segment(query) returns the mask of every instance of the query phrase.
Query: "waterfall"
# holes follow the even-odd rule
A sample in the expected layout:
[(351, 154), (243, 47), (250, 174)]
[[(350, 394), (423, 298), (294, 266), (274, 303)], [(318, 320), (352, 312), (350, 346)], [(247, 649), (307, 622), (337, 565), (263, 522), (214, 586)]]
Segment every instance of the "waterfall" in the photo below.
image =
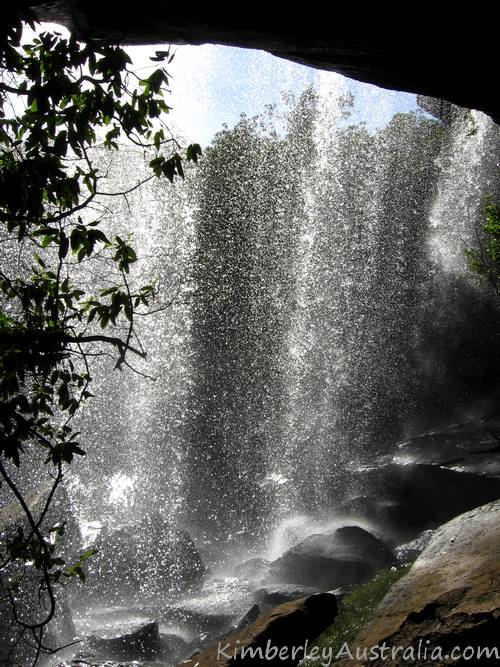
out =
[[(150, 360), (137, 369), (155, 380), (128, 370), (110, 375), (103, 360), (98, 361), (96, 397), (81, 422), (90, 443), (88, 459), (77, 469), (72, 481), (84, 517), (118, 524), (148, 515), (152, 495), (157, 509), (174, 524), (189, 528), (203, 543), (223, 534), (229, 552), (263, 543), (278, 524), (302, 514), (320, 519), (347, 493), (344, 471), (382, 452), (399, 438), (454, 418), (481, 399), (482, 368), (477, 386), (470, 385), (476, 362), (455, 362), (462, 352), (490, 344), (499, 313), (491, 296), (467, 271), (463, 247), (474, 242), (481, 220), (481, 196), (497, 189), (498, 130), (485, 116), (467, 115), (448, 125), (419, 111), (396, 114), (386, 127), (374, 131), (355, 121), (356, 101), (346, 89), (335, 85), (324, 91), (309, 87), (299, 96), (289, 96), (286, 107), (242, 120), (216, 135), (198, 168), (191, 170), (185, 183), (172, 187), (156, 182), (139, 190), (110, 215), (109, 226), (116, 231), (133, 230), (141, 258), (136, 279), (157, 279), (162, 289), (158, 312), (137, 325)], [(114, 185), (119, 187), (128, 170), (145, 174), (144, 156), (129, 149), (112, 164)], [(473, 322), (482, 316), (485, 329), (479, 334)]]
[[(222, 637), (278, 599), (307, 593), (301, 586), (319, 586), (323, 591), (359, 583), (382, 566), (412, 558), (438, 523), (497, 496), (496, 462), (500, 359), (500, 303), (497, 293), (470, 268), (467, 251), (485, 249), (484, 206), (489, 197), (500, 202), (500, 129), (486, 116), (442, 101), (390, 92), (287, 62), (273, 63), (273, 56), (207, 46), (180, 50), (189, 56), (175, 73), (192, 88), (173, 87), (180, 106), (170, 117), (172, 136), (204, 143), (199, 164), (184, 162), (185, 178), (170, 182), (152, 177), (149, 165), (153, 152), (128, 143), (115, 152), (96, 146), (88, 154), (101, 179), (95, 199), (78, 211), (85, 223), (98, 221), (107, 237), (129, 238), (138, 255), (125, 280), (129, 298), (141, 285), (154, 284), (156, 299), (137, 312), (124, 311), (134, 327), (111, 320), (114, 345), (127, 336), (127, 357), (118, 363), (94, 335), (71, 339), (75, 345), (95, 341), (74, 362), (90, 373), (92, 398), (81, 403), (72, 423), (86, 455), (75, 457), (46, 499), (54, 473), (35, 444), (27, 441), (20, 468), (7, 459), (5, 467), (44, 528), (64, 518), (65, 528), (50, 531), (52, 563), (77, 563), (72, 572), (84, 579), (61, 592), (55, 621), (83, 638), (81, 659), (100, 658), (129, 635), (136, 650), (170, 663)], [(105, 257), (108, 249), (89, 258), (61, 253), (58, 267), (86, 293), (107, 297), (126, 274)], [(12, 237), (2, 240), (2, 262), (11, 276), (31, 275), (32, 252)], [(5, 484), (0, 485), (0, 511), (5, 531), (25, 519)], [(45, 242), (35, 259), (44, 268), (52, 265), (59, 249)], [(98, 319), (79, 317), (73, 331), (100, 332)], [(132, 631), (136, 627), (153, 637), (150, 655)], [(317, 574), (322, 561), (340, 580)], [(228, 53), (230, 78), (219, 72)], [(379, 547), (385, 558), (370, 560)], [(366, 555), (357, 551), (366, 541)]]
[[(499, 313), (495, 296), (468, 272), (464, 249), (477, 243), (484, 194), (499, 195), (498, 164), (500, 137), (498, 127), (480, 113), (457, 111), (443, 121), (415, 108), (392, 113), (392, 94), (379, 91), (374, 104), (383, 118), (378, 125), (366, 121), (356, 98), (375, 94), (374, 88), (350, 84), (336, 74), (298, 75), (289, 62), (283, 71), (294, 89), (259, 113), (228, 124), (210, 140), (200, 164), (173, 186), (154, 180), (111, 204), (104, 224), (111, 233), (133, 234), (140, 259), (131, 276), (136, 283), (157, 282), (160, 295), (153, 314), (136, 321), (137, 332), (148, 353), (147, 361), (133, 362), (136, 369), (110, 372), (110, 360), (99, 357), (92, 362), (94, 399), (86, 405), (78, 425), (85, 436), (87, 457), (73, 466), (67, 480), (76, 513), (84, 524), (115, 526), (144, 521), (154, 507), (170, 524), (188, 530), (206, 550), (215, 539), (223, 538), (226, 555), (264, 549), (273, 533), (282, 535), (309, 520), (322, 521), (335, 513), (353, 480), (345, 471), (368, 463), (403, 437), (488, 410), (487, 397), (497, 375)], [(109, 190), (122, 190), (146, 174), (148, 156), (127, 146), (111, 159), (109, 153), (96, 149), (95, 160), (109, 172)], [(98, 277), (111, 280), (106, 265), (95, 266)]]
[[(131, 274), (132, 285), (156, 284), (160, 295), (152, 307), (154, 314), (135, 318), (136, 333), (147, 353), (147, 360), (129, 358), (132, 367), (113, 372), (110, 359), (100, 358), (92, 365), (95, 398), (86, 405), (81, 420), (81, 427), (87, 435), (87, 458), (74, 467), (71, 481), (79, 507), (78, 511), (85, 521), (100, 520), (117, 527), (131, 520), (142, 521), (151, 511), (151, 498), (155, 497), (155, 504), (174, 525), (182, 496), (185, 414), (191, 374), (189, 341), (190, 321), (188, 300), (193, 249), (193, 229), (190, 223), (191, 210), (184, 187), (174, 185), (167, 188), (157, 180), (123, 198), (118, 198), (105, 220), (109, 232), (126, 236), (131, 233), (140, 257)], [(104, 161), (109, 170), (110, 190), (125, 191), (133, 179), (140, 180), (148, 175), (147, 158), (138, 150), (126, 149), (114, 156), (111, 167), (109, 153), (97, 152), (96, 160)], [(105, 279), (107, 269), (102, 269)]]
[[(387, 450), (399, 438), (463, 416), (465, 407), (482, 398), (486, 370), (471, 351), (495, 343), (490, 338), (499, 314), (492, 295), (468, 273), (463, 245), (481, 226), (482, 196), (497, 189), (498, 129), (484, 116), (473, 114), (477, 132), (469, 132), (470, 115), (462, 115), (451, 126), (418, 112), (396, 114), (386, 127), (375, 132), (350, 120), (353, 102), (349, 95), (308, 89), (289, 111), (285, 132), (276, 132), (269, 117), (243, 121), (218, 135), (206, 155), (197, 183), (196, 236), (192, 344), (194, 356), (188, 465), (190, 507), (205, 529), (231, 536), (238, 529), (237, 541), (250, 540), (297, 513), (318, 515), (346, 492), (343, 471)], [(442, 252), (457, 259), (459, 271), (442, 262)], [(489, 322), (484, 331), (476, 331), (477, 316)], [(470, 376), (479, 369), (480, 380), (471, 391)]]

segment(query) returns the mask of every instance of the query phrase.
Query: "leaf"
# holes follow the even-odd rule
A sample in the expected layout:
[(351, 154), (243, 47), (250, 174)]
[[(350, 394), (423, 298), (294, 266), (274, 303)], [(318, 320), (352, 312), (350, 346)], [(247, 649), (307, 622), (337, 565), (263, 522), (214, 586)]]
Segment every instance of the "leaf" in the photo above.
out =
[(56, 154), (60, 156), (66, 156), (68, 147), (67, 132), (66, 130), (62, 130), (57, 136), (55, 140), (53, 149)]
[(60, 238), (59, 241), (59, 252), (58, 254), (60, 259), (64, 259), (67, 255), (69, 249), (70, 241), (64, 232), (61, 232)]
[(51, 567), (56, 566), (60, 567), (64, 567), (66, 563), (63, 558), (57, 557), (55, 558), (51, 558), (50, 563)]
[(108, 296), (114, 293), (118, 290), (118, 287), (114, 286), (115, 287), (108, 288), (101, 291), (100, 294), (103, 297)]
[(66, 526), (66, 521), (64, 521), (60, 523), (49, 529), (49, 532), (53, 532), (59, 535), (59, 536), (63, 536), (65, 532)]
[(85, 230), (79, 226), (72, 230), (70, 237), (71, 248), (74, 252), (78, 249), (84, 239), (86, 235)]
[(202, 154), (201, 146), (197, 143), (193, 143), (188, 146), (186, 150), (186, 157), (188, 161), (192, 161), (197, 164), (198, 159)]
[(155, 56), (150, 56), (150, 60), (154, 62), (162, 62), (166, 59), (170, 57), (170, 51), (157, 51), (159, 50), (155, 51)]
[(105, 244), (109, 244), (109, 241), (107, 237), (102, 230), (98, 229), (90, 229), (87, 234), (88, 238), (91, 242), (91, 243), (95, 243), (95, 241), (99, 241)]
[(59, 229), (47, 226), (42, 226), (34, 231), (33, 234), (35, 236), (48, 236), (55, 237), (59, 235)]
[(98, 311), (98, 308), (96, 307), (89, 311), (87, 322), (90, 324), (94, 319)]
[(92, 548), (87, 550), (81, 555), (79, 560), (82, 564), (90, 558), (98, 553), (98, 549), (96, 548)]

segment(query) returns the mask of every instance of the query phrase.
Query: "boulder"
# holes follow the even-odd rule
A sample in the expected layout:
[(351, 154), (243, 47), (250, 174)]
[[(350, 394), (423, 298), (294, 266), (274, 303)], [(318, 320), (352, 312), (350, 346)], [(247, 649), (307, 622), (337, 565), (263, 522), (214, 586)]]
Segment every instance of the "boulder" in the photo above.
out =
[(500, 498), (500, 479), (452, 470), (439, 465), (414, 463), (387, 463), (359, 470), (355, 474), (356, 484), (365, 491), (366, 495), (353, 496), (344, 503), (342, 508), (345, 513), (373, 522), (393, 536), (396, 543), (402, 543), (413, 539), (424, 530), (435, 528), (454, 517), (468, 510)]
[(152, 660), (158, 657), (161, 651), (161, 643), (157, 621), (151, 621), (145, 624), (134, 625), (130, 624), (119, 631), (116, 627), (111, 630), (104, 630), (99, 633), (88, 638), (87, 643), (89, 648), (99, 659), (120, 660)]
[(98, 553), (89, 561), (87, 582), (83, 591), (84, 595), (104, 599), (108, 602), (120, 603), (140, 600), (146, 596), (152, 598), (187, 590), (201, 582), (205, 573), (205, 569), (198, 552), (191, 538), (186, 532), (174, 528), (159, 515), (155, 514), (140, 524), (131, 524), (114, 531), (103, 530), (94, 543)]
[(129, 530), (121, 529), (111, 532), (104, 530), (98, 537), (93, 547), (98, 551), (87, 564), (87, 580), (81, 591), (82, 595), (75, 599), (75, 605), (79, 606), (78, 601), (84, 602), (85, 598), (95, 596), (109, 603), (118, 603), (133, 599), (140, 594), (141, 574), (139, 570), (136, 546)]
[(385, 543), (359, 526), (345, 526), (325, 535), (312, 535), (291, 549), (271, 564), (270, 573), (278, 580), (308, 586), (313, 586), (323, 590), (328, 590), (361, 582), (371, 576), (379, 569), (395, 563), (395, 555)]
[[(317, 637), (332, 623), (337, 613), (337, 605), (335, 595), (328, 593), (321, 593), (281, 605), (263, 615), (248, 627), (227, 637), (210, 648), (197, 654), (190, 659), (182, 663), (183, 667), (193, 667), (197, 664), (201, 667), (228, 667), (235, 662), (232, 658), (236, 652), (244, 651), (243, 658), (239, 654), (238, 664), (244, 665), (257, 664), (296, 665), (304, 656), (304, 645)], [(265, 659), (266, 648), (277, 651), (274, 659)], [(288, 660), (283, 659), (284, 653), (279, 654), (280, 650), (287, 652)], [(295, 648), (295, 654), (291, 655)]]
[(319, 589), (311, 587), (301, 587), (290, 584), (282, 584), (278, 586), (268, 586), (260, 588), (254, 592), (254, 599), (263, 609), (268, 610), (279, 605), (321, 592)]
[(488, 418), (454, 425), (409, 439), (399, 444), (396, 450), (392, 455), (392, 461), (396, 463), (431, 464), (443, 466), (463, 472), (471, 472), (476, 474), (492, 476), (500, 476), (500, 418)]
[[(359, 648), (381, 646), (384, 641), (389, 647), (413, 647), (415, 658), (410, 662), (406, 659), (405, 664), (419, 665), (428, 664), (463, 664), (450, 656), (454, 647), (469, 650), (469, 657), (462, 660), (471, 660), (470, 651), (480, 648), (498, 649), (498, 639), (500, 635), (500, 507), (500, 501), (496, 501), (465, 513), (437, 529), (428, 544), (407, 574), (395, 584), (373, 613), (372, 619), (362, 630), (352, 645)], [(402, 664), (399, 656), (394, 660), (369, 660), (370, 664), (391, 665)], [(417, 652), (419, 647), (431, 647), (425, 661)], [(433, 659), (429, 658), (430, 650), (441, 647), (441, 654), (435, 653)], [(349, 660), (345, 665), (366, 664), (363, 660), (355, 662)], [(477, 655), (471, 664), (482, 664)]]
[(153, 513), (147, 517), (139, 527), (139, 553), (141, 560), (142, 577), (152, 584), (151, 589), (171, 590), (171, 591), (180, 590), (184, 591), (198, 584), (202, 581), (206, 571), (200, 556), (191, 537), (187, 532), (173, 527), (158, 513)]

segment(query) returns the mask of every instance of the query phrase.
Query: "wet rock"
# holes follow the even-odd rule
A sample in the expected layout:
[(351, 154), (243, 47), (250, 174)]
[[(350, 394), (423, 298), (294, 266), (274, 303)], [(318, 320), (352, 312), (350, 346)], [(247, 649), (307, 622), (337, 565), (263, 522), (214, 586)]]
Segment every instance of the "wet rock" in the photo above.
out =
[(359, 526), (345, 526), (325, 535), (312, 535), (302, 542), (293, 547), (271, 565), (270, 572), (277, 580), (315, 587), (326, 590), (361, 582), (372, 575), (379, 569), (395, 562), (395, 555), (385, 543)]
[(140, 527), (139, 549), (141, 558), (142, 576), (152, 583), (153, 588), (158, 586), (162, 589), (179, 590), (185, 590), (202, 582), (205, 572), (205, 567), (191, 537), (187, 532), (173, 528), (160, 514), (156, 513), (146, 518)]
[(269, 586), (263, 587), (254, 592), (254, 599), (263, 609), (268, 610), (279, 605), (315, 594), (320, 592), (319, 588), (307, 587), (299, 587), (292, 584), (282, 584), (278, 586)]
[(468, 510), (500, 498), (500, 479), (452, 470), (439, 465), (427, 464), (415, 464), (388, 463), (356, 471), (355, 478), (358, 488), (366, 489), (366, 495), (353, 496), (345, 502), (342, 509), (345, 513), (366, 519), (375, 523), (393, 536), (396, 543), (402, 543), (413, 539), (425, 530), (435, 528), (454, 517)]
[(166, 634), (160, 633), (160, 659), (165, 660), (173, 664), (175, 664), (187, 658), (190, 654), (192, 652), (191, 643), (187, 642), (183, 637), (173, 634)]
[[(281, 605), (263, 615), (248, 627), (225, 638), (216, 645), (195, 655), (192, 659), (182, 663), (184, 667), (194, 667), (196, 663), (204, 667), (228, 667), (235, 662), (231, 659), (236, 651), (246, 650), (246, 655), (238, 660), (238, 664), (278, 664), (295, 665), (304, 657), (303, 648), (306, 642), (315, 639), (333, 622), (337, 613), (337, 605), (335, 595), (328, 593), (322, 593)], [(266, 646), (273, 647), (278, 655), (281, 648), (288, 653), (288, 660), (284, 661), (281, 655), (273, 660), (259, 659), (259, 651), (265, 656)], [(297, 649), (293, 658), (291, 651)], [(250, 649), (256, 657), (251, 657)]]
[[(462, 664), (448, 657), (455, 646), (463, 651), (466, 647), (479, 648), (498, 648), (500, 622), (500, 501), (496, 501), (463, 514), (436, 530), (430, 541), (407, 574), (395, 584), (374, 612), (372, 619), (353, 642), (354, 646), (381, 646), (384, 641), (390, 646), (417, 647), (420, 641), (423, 646), (442, 647), (442, 655), (429, 662), (415, 658), (410, 664)], [(369, 664), (391, 665), (402, 664), (390, 660), (379, 660)], [(365, 663), (348, 661), (349, 666)], [(482, 664), (479, 659), (472, 664)]]
[(415, 560), (427, 545), (435, 532), (432, 530), (426, 530), (413, 540), (395, 548), (395, 552), (398, 560), (401, 563), (409, 563)]
[(115, 628), (111, 631), (103, 630), (99, 635), (95, 635), (88, 638), (87, 643), (91, 651), (96, 654), (99, 659), (122, 660), (151, 660), (157, 657), (161, 651), (161, 644), (157, 620), (136, 627), (130, 625), (121, 631)]
[(245, 628), (258, 619), (261, 614), (260, 608), (258, 604), (254, 604), (249, 610), (243, 617), (238, 624), (235, 629), (237, 631), (241, 630)]
[(469, 472), (481, 475), (500, 476), (500, 418), (489, 418), (460, 424), (456, 424), (444, 429), (433, 431), (405, 441), (399, 444), (396, 451), (392, 455), (392, 462), (397, 463), (430, 464), (444, 466), (462, 472)]
[(205, 573), (205, 569), (194, 543), (186, 532), (172, 528), (161, 516), (155, 514), (140, 524), (129, 525), (115, 531), (103, 531), (94, 544), (99, 552), (89, 561), (87, 582), (83, 594), (103, 599), (109, 602), (120, 603), (142, 599), (145, 595), (150, 598), (163, 597), (166, 592), (173, 593), (187, 590), (201, 582)]
[[(137, 559), (137, 552), (133, 537), (128, 529), (121, 529), (111, 532), (104, 531), (98, 538), (93, 546), (97, 549), (97, 554), (92, 557), (87, 567), (87, 581), (82, 590), (84, 598), (88, 596), (97, 597), (110, 603), (130, 600), (139, 595), (141, 576)], [(74, 602), (78, 604), (78, 599)]]
[[(350, 487), (359, 491), (341, 503), (341, 511), (351, 516), (368, 520), (390, 535), (396, 544), (411, 541), (427, 529), (433, 529), (463, 512), (500, 498), (500, 417), (491, 416), (486, 418), (452, 426), (423, 434), (400, 443), (389, 453), (371, 462), (369, 466), (351, 471)], [(335, 487), (330, 494), (330, 502), (338, 502)]]

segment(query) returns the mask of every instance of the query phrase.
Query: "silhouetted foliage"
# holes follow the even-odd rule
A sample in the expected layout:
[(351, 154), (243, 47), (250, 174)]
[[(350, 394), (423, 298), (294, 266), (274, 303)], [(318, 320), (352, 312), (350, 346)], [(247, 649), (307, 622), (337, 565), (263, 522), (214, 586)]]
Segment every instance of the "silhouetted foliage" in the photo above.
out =
[[(114, 356), (116, 369), (130, 364), (129, 355), (147, 356), (133, 329), (136, 312), (145, 312), (158, 291), (154, 284), (135, 286), (129, 275), (137, 257), (130, 238), (110, 237), (100, 227), (109, 197), (116, 194), (105, 189), (106, 178), (93, 163), (91, 149), (98, 145), (117, 151), (121, 139), (152, 151), (150, 178), (183, 176), (183, 151), (162, 120), (169, 109), (164, 97), (168, 83), (168, 72), (161, 66), (142, 79), (131, 70), (130, 56), (115, 43), (79, 43), (75, 37), (45, 32), (22, 44), (23, 18), (35, 29), (32, 15), (4, 17), (0, 47), (0, 220), (3, 250), (21, 258), (0, 269), (0, 483), (24, 512), (24, 522), (0, 537), (0, 590), (18, 633), (17, 640), (35, 645), (34, 662), (42, 652), (53, 650), (44, 644), (44, 634), (56, 611), (56, 588), (75, 576), (84, 579), (84, 564), (93, 552), (84, 553), (74, 562), (66, 562), (57, 546), (65, 531), (65, 522), (48, 523), (49, 509), (68, 463), (85, 454), (85, 445), (71, 423), (82, 403), (92, 397), (89, 358), (100, 353)], [(52, 483), (37, 514), (17, 482), (17, 470), (34, 457), (51, 471)], [(19, 586), (27, 571), (37, 573), (33, 581), (33, 603), (37, 613), (22, 613), (16, 602)], [(111, 269), (105, 284), (88, 284), (77, 266), (94, 261), (106, 262)], [(185, 149), (184, 158), (196, 162), (201, 150), (195, 143)], [(157, 53), (151, 60), (158, 63), (172, 59), (168, 51)], [(141, 187), (136, 181), (129, 190)]]

